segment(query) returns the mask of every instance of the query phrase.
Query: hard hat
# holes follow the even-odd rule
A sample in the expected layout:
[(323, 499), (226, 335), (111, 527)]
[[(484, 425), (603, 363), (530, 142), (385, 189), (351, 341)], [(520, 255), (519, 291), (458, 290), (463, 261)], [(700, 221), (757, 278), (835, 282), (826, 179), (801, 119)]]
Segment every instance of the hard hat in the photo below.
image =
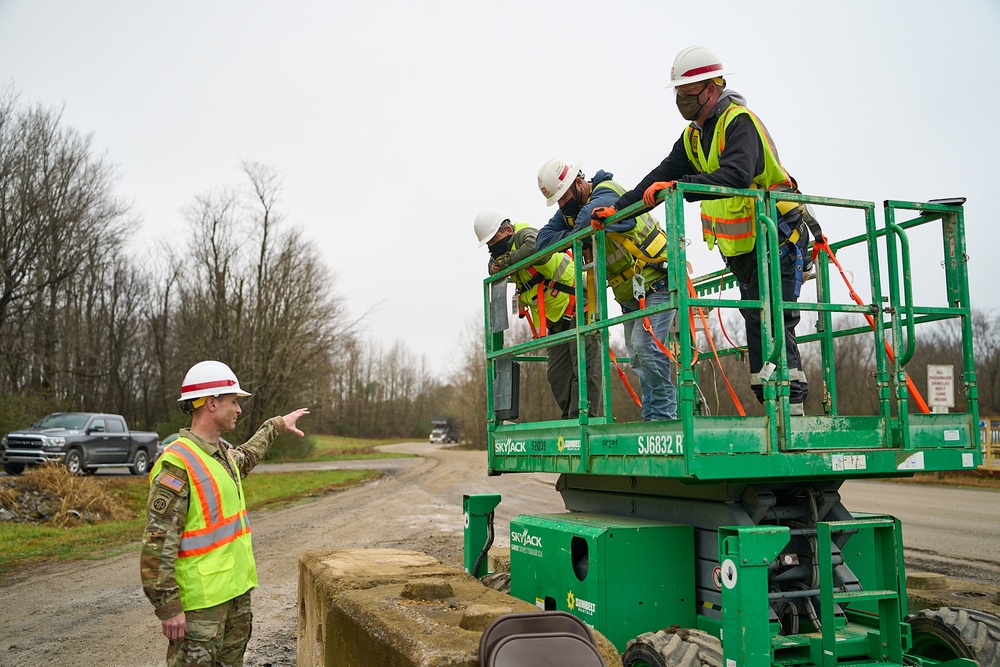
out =
[(479, 247), (488, 243), (499, 230), (503, 223), (509, 219), (503, 211), (497, 208), (485, 208), (476, 215), (474, 222), (474, 226), (479, 242)]
[(541, 192), (546, 198), (546, 205), (550, 206), (558, 202), (573, 183), (580, 171), (581, 162), (570, 164), (558, 159), (551, 159), (542, 166), (537, 173), (538, 186)]
[(184, 378), (181, 389), (181, 395), (178, 401), (183, 402), (203, 397), (230, 394), (236, 393), (240, 396), (251, 396), (251, 394), (241, 389), (237, 377), (227, 364), (217, 361), (201, 361), (191, 367)]
[(719, 58), (707, 48), (700, 46), (690, 46), (681, 51), (676, 57), (671, 71), (670, 82), (666, 88), (671, 88), (727, 75), (733, 73), (729, 71), (723, 71), (723, 67)]

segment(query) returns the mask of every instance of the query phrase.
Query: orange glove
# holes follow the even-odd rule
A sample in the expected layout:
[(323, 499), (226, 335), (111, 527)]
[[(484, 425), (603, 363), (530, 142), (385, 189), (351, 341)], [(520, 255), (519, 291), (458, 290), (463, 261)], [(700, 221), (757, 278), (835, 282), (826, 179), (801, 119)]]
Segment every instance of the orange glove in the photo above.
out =
[(618, 213), (613, 205), (608, 207), (597, 207), (592, 212), (591, 225), (594, 230), (600, 230), (605, 229), (604, 220)]
[(815, 239), (813, 247), (811, 254), (811, 259), (814, 263), (817, 260), (818, 256), (823, 248), (826, 248), (829, 252), (828, 242), (825, 235), (821, 235), (819, 239)]
[(655, 197), (657, 192), (665, 189), (672, 188), (676, 185), (676, 181), (666, 181), (662, 182), (655, 182), (646, 189), (643, 196), (643, 201), (650, 209), (656, 205)]

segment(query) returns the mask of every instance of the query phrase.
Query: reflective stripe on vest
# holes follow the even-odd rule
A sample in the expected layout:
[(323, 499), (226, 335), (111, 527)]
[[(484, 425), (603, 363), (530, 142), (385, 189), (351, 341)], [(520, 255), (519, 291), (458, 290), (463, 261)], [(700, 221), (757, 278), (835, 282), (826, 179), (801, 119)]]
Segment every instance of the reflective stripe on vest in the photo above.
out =
[(250, 526), (242, 500), (242, 488), (238, 490), (241, 501), (239, 510), (231, 516), (224, 516), (221, 507), (222, 502), (219, 489), (215, 479), (207, 469), (199, 456), (194, 450), (196, 446), (178, 441), (172, 452), (184, 460), (191, 484), (195, 486), (205, 524), (204, 528), (183, 531), (177, 558), (182, 558), (200, 555), (231, 542), (241, 535), (250, 534)]
[[(573, 302), (572, 288), (575, 283), (575, 267), (571, 254), (567, 251), (553, 253), (544, 264), (530, 267), (518, 271), (511, 277), (518, 289), (518, 296), (521, 303), (530, 309), (535, 320), (539, 320), (539, 294), (541, 291), (546, 319), (555, 323), (564, 316)], [(528, 223), (515, 223), (513, 227), (516, 233), (528, 227)], [(546, 285), (542, 290), (534, 289), (539, 284)], [(512, 238), (511, 251), (516, 249)]]
[[(751, 188), (760, 189), (794, 188), (794, 182), (781, 164), (771, 137), (756, 115), (744, 106), (732, 102), (721, 114), (714, 130), (709, 155), (705, 156), (701, 146), (701, 131), (692, 124), (686, 129), (685, 151), (689, 160), (700, 173), (712, 173), (719, 168), (720, 155), (725, 148), (725, 132), (731, 122), (740, 115), (746, 115), (750, 117), (761, 139), (764, 156), (764, 169), (752, 179)], [(755, 244), (756, 227), (753, 200), (748, 198), (729, 197), (720, 199), (702, 200), (701, 213), (703, 236), (710, 249), (718, 244), (723, 256), (734, 256), (750, 252)]]

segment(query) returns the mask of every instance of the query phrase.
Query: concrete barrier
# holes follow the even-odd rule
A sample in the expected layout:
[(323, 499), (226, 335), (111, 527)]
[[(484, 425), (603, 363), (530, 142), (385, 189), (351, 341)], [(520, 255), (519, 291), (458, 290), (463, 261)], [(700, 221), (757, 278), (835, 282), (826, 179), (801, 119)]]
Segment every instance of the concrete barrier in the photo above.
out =
[[(537, 607), (487, 587), (461, 569), (443, 564), (424, 553), (392, 549), (346, 549), (321, 552), (305, 552), (299, 560), (297, 665), (301, 667), (367, 667), (374, 664), (404, 667), (479, 667), (478, 646), (482, 631), (495, 619), (507, 613), (537, 611)], [(594, 632), (598, 647), (609, 667), (621, 667), (620, 658), (608, 639)]]

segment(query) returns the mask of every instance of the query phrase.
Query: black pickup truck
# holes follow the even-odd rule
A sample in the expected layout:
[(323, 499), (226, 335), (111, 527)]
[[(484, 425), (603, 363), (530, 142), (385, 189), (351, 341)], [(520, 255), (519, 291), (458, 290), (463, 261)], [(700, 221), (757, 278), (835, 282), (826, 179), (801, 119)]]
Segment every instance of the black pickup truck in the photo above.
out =
[(0, 462), (8, 474), (19, 474), (28, 466), (61, 461), (74, 474), (95, 472), (98, 468), (113, 467), (128, 467), (133, 474), (146, 474), (156, 454), (159, 439), (157, 433), (130, 431), (121, 415), (72, 412), (50, 414), (28, 428), (6, 434), (0, 441)]

